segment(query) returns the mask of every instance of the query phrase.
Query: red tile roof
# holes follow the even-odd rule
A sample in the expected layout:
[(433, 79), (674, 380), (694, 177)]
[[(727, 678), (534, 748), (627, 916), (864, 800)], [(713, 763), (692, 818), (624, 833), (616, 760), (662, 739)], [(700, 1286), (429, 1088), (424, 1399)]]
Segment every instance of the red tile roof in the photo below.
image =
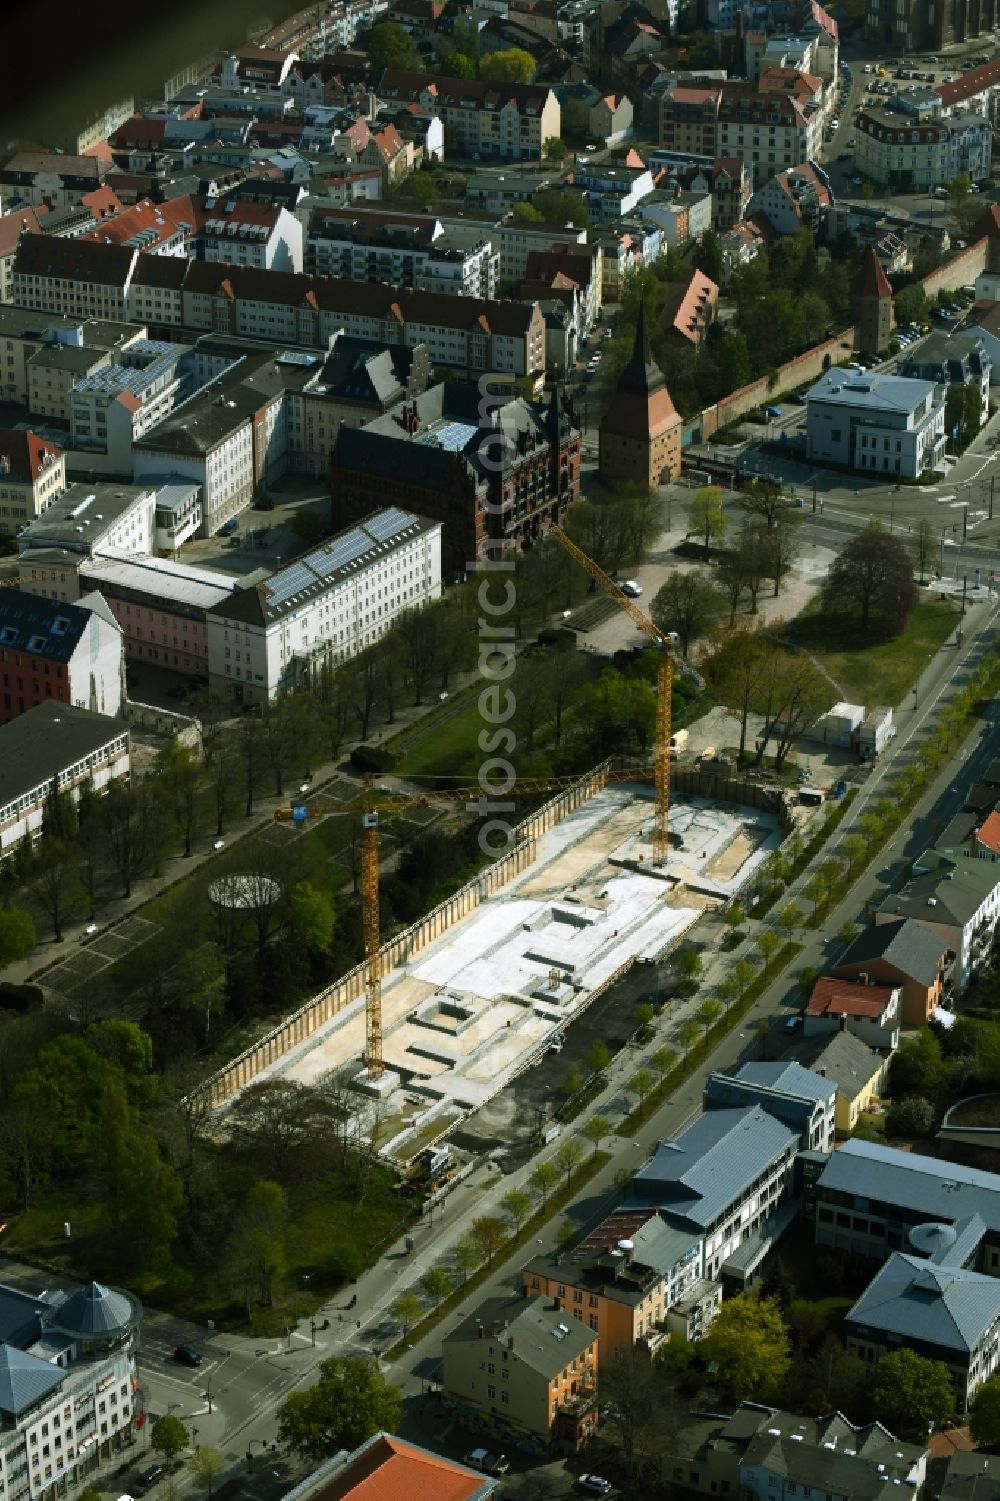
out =
[(94, 215), (102, 220), (107, 217), (118, 213), (123, 209), (124, 205), (115, 192), (110, 186), (105, 185), (84, 195), (80, 202), (91, 211)]
[(958, 77), (951, 83), (939, 85), (936, 91), (945, 107), (949, 108), (968, 100), (990, 88), (1000, 85), (1000, 58), (995, 58), (990, 61), (977, 67)]
[(82, 236), (82, 239), (122, 245), (141, 232), (156, 236), (145, 240), (142, 249), (149, 250), (174, 238), (177, 233), (177, 226), (171, 217), (163, 212), (163, 205), (155, 205), (147, 199), (142, 199), (128, 209), (123, 209), (112, 217), (105, 218), (98, 227)]
[(314, 1501), (404, 1501), (470, 1501), (483, 1490), (483, 1478), (470, 1472), (449, 1459), (432, 1454), (397, 1438), (382, 1434), (366, 1446), (358, 1457), (318, 1492)]
[(855, 296), (884, 298), (892, 296), (892, 288), (885, 274), (874, 248), (869, 249), (861, 270), (853, 285), (852, 290)]
[(9, 478), (22, 483), (35, 482), (43, 472), (45, 458), (49, 455), (60, 456), (64, 450), (30, 431), (0, 428), (0, 453), (7, 461)]
[(1000, 811), (993, 811), (975, 835), (976, 842), (996, 854), (1000, 854)]
[(3, 215), (0, 219), (0, 257), (5, 257), (15, 252), (21, 233), (25, 228), (30, 232), (43, 233), (42, 227), (38, 215), (44, 216), (49, 210), (44, 206), (35, 207), (27, 206), (20, 210)]
[(877, 1017), (883, 1014), (894, 993), (894, 987), (854, 983), (823, 976), (816, 982), (806, 1008), (806, 1016), (864, 1016)]

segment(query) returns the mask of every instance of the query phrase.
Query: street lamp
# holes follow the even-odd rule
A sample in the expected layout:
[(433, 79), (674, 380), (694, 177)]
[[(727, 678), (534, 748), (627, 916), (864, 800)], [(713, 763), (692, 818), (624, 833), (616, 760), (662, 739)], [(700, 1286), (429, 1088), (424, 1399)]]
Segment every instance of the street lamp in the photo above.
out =
[(311, 1343), (314, 1348), (316, 1344), (316, 1322), (314, 1317), (310, 1317), (310, 1321)]
[[(253, 1460), (252, 1447), (255, 1442), (261, 1445), (262, 1449), (266, 1451), (269, 1446), (269, 1441), (262, 1439), (249, 1439), (246, 1453), (246, 1457), (249, 1473), (253, 1473)], [(274, 1447), (277, 1447), (276, 1442)]]
[(213, 1410), (213, 1404), (211, 1390), (211, 1378), (209, 1375), (206, 1379), (206, 1388), (205, 1395), (208, 1405), (208, 1412), (211, 1414)]

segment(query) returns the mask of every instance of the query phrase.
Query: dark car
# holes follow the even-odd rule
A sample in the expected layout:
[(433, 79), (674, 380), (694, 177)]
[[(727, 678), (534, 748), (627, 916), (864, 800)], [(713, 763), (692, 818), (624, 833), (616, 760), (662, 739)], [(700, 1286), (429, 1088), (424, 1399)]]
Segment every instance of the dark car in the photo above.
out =
[(179, 1363), (191, 1367), (200, 1367), (202, 1363), (202, 1358), (201, 1354), (188, 1345), (179, 1345), (174, 1352), (174, 1359)]
[(155, 1464), (145, 1469), (132, 1484), (131, 1491), (132, 1496), (143, 1496), (163, 1478), (165, 1471), (162, 1465)]

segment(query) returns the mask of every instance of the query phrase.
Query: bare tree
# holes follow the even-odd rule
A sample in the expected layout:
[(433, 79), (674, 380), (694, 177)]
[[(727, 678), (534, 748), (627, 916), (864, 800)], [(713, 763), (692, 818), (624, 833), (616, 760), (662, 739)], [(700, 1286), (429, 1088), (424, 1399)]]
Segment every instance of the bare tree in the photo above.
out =
[(103, 819), (109, 853), (122, 885), (122, 896), (126, 899), (131, 896), (133, 881), (145, 862), (146, 856), (147, 823), (140, 805), (140, 794), (116, 782), (109, 790), (103, 802)]

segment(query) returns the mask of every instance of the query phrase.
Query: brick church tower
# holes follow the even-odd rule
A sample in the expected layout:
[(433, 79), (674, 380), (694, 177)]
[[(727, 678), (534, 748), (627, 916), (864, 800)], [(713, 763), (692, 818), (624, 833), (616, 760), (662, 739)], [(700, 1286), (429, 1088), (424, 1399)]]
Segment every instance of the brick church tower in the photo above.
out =
[(668, 393), (662, 372), (651, 358), (644, 307), (640, 305), (632, 357), (619, 378), (615, 392), (601, 421), (599, 433), (599, 465), (601, 477), (610, 486), (639, 493), (654, 490), (665, 476), (672, 479), (680, 475), (682, 422)]
[(875, 251), (872, 247), (867, 253), (861, 270), (852, 288), (854, 314), (857, 331), (857, 352), (867, 355), (883, 355), (887, 352), (893, 325), (893, 291)]

